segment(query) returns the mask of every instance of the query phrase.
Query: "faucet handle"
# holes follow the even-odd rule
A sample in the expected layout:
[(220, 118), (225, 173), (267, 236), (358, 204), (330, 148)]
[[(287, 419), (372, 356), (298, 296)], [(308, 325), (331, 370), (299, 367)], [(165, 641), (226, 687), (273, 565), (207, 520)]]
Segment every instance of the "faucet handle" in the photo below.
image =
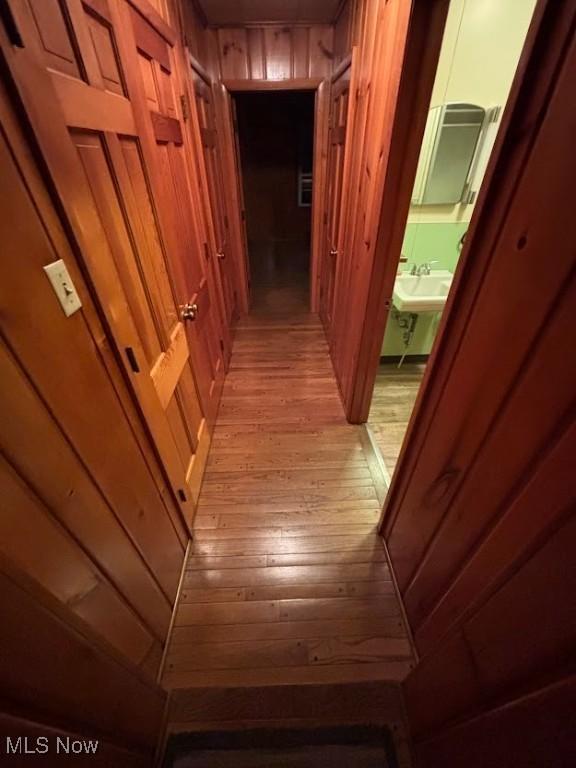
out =
[(432, 265), (438, 263), (438, 260), (431, 260), (431, 261), (423, 263), (422, 266), (424, 273), (425, 274), (429, 275), (431, 273), (431, 269)]

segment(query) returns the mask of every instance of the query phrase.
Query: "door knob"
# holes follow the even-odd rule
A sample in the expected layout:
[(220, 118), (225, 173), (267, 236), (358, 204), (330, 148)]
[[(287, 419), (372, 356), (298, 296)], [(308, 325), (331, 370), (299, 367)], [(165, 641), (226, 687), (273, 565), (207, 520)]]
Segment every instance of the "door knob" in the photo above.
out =
[(224, 260), (226, 257), (226, 256), (225, 252), (221, 251), (218, 251), (216, 255), (220, 260)]
[(198, 305), (195, 303), (187, 303), (181, 307), (181, 316), (182, 320), (187, 321), (193, 321), (197, 318), (198, 312)]
[(336, 257), (338, 254), (338, 250), (333, 248), (330, 250), (330, 254), (332, 257)]

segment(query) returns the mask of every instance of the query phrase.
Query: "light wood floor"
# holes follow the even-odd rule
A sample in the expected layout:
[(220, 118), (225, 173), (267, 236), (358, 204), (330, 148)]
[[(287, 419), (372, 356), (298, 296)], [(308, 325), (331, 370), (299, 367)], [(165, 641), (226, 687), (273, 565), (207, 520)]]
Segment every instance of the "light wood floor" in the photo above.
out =
[(240, 322), (196, 518), (194, 536), (164, 667), (163, 684), (171, 688), (288, 685), (403, 679), (412, 665), (411, 651), (382, 544), (375, 531), (385, 489), (379, 467), (364, 428), (347, 424), (343, 415), (323, 333), (318, 317), (295, 311), (294, 301), (286, 313), (287, 304), (269, 293), (257, 312)]
[(425, 364), (404, 363), (399, 369), (393, 364), (381, 364), (377, 375), (368, 422), (387, 469), (391, 476), (394, 472), (407, 428), (425, 370)]

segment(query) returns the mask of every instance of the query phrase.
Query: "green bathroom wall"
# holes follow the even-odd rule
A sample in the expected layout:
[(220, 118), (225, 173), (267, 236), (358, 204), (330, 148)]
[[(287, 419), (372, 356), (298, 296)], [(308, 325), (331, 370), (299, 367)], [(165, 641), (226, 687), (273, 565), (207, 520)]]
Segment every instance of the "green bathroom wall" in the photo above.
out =
[(423, 223), (409, 222), (406, 227), (402, 250), (402, 254), (408, 259), (408, 263), (401, 265), (404, 272), (412, 263), (421, 264), (425, 262), (436, 261), (439, 263), (433, 265), (433, 269), (447, 269), (454, 273), (459, 255), (458, 245), (462, 236), (467, 230), (469, 225), (465, 222), (447, 222)]

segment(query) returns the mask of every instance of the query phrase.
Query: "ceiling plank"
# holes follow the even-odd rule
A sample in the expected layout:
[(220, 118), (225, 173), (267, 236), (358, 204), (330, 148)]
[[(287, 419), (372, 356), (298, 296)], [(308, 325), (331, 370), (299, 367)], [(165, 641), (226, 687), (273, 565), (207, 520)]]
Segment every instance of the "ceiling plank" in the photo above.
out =
[(213, 26), (240, 25), (263, 23), (307, 23), (311, 24), (320, 23), (330, 23), (334, 21), (340, 6), (340, 0), (196, 0), (201, 7), (209, 24)]

